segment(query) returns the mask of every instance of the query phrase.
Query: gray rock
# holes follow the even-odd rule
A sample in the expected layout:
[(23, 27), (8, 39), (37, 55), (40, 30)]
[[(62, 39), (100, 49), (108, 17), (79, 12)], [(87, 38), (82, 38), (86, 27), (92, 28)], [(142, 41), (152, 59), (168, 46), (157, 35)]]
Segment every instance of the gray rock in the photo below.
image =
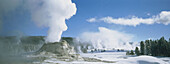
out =
[(57, 58), (57, 59), (65, 61), (67, 59), (69, 61), (77, 60), (81, 60), (82, 58), (81, 59), (80, 55), (76, 54), (75, 50), (74, 52), (74, 47), (70, 46), (67, 42), (67, 41), (64, 40), (60, 42), (48, 43), (44, 44), (36, 53), (37, 55), (46, 56), (46, 57), (49, 56), (50, 57), (51, 56)]
[(52, 53), (64, 55), (75, 54), (74, 47), (71, 46), (64, 40), (61, 42), (47, 43), (42, 46), (38, 52), (43, 52), (43, 51), (47, 52), (51, 52)]

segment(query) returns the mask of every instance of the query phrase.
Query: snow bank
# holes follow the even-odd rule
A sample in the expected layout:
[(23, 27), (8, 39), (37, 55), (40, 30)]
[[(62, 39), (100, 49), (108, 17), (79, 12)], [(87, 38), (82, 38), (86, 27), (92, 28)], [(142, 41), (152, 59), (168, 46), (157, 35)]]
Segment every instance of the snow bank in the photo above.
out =
[[(102, 60), (110, 61), (114, 61), (117, 62), (112, 64), (170, 64), (170, 58), (168, 57), (164, 58), (166, 57), (160, 58), (159, 58), (151, 56), (144, 56), (146, 55), (140, 56), (128, 56), (127, 57), (126, 52), (107, 52), (103, 53), (93, 53), (79, 54), (83, 57), (85, 57), (96, 58)], [(165, 60), (168, 62), (163, 61)]]
[[(80, 56), (84, 57), (93, 58), (101, 60), (101, 61), (93, 61), (95, 62), (91, 61), (93, 62), (81, 60), (70, 61), (68, 62), (67, 60), (63, 61), (58, 59), (55, 57), (51, 57), (41, 62), (34, 63), (37, 64), (57, 64), (55, 63), (64, 64), (170, 64), (170, 57), (161, 57), (145, 56), (146, 55), (140, 56), (128, 56), (127, 57), (126, 52), (107, 52), (103, 53), (81, 53)], [(113, 61), (113, 63), (103, 62), (102, 61)]]
[(136, 57), (129, 57), (128, 59), (122, 60), (117, 62), (116, 64), (170, 64), (158, 58), (150, 56), (138, 56)]

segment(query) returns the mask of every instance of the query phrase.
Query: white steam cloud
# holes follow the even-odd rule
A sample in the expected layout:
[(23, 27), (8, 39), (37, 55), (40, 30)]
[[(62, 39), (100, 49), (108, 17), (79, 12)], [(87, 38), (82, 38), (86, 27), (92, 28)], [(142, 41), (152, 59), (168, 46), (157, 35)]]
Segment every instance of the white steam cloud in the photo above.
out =
[(77, 9), (75, 3), (71, 3), (73, 2), (70, 0), (1, 0), (0, 3), (0, 15), (1, 19), (0, 17), (1, 22), (0, 23), (2, 23), (2, 15), (6, 13), (7, 12), (15, 11), (16, 9), (20, 7), (20, 8), (24, 8), (23, 9), (28, 11), (29, 12), (30, 12), (32, 20), (39, 26), (42, 27), (49, 27), (48, 34), (46, 38), (46, 42), (58, 42), (61, 38), (62, 32), (67, 30), (67, 26), (66, 25), (65, 20), (67, 20), (72, 17), (72, 16), (76, 14)]
[[(150, 18), (141, 18), (134, 16), (130, 18), (114, 18), (107, 16), (109, 17), (104, 17), (99, 19), (93, 18), (88, 19), (87, 21), (90, 22), (100, 22), (101, 21), (111, 24), (113, 23), (114, 24), (127, 25), (132, 26), (136, 26), (142, 24), (152, 24), (156, 23), (160, 24), (161, 23), (166, 25), (170, 24), (170, 11), (162, 11), (159, 15), (153, 16)], [(94, 19), (96, 20), (91, 20)]]
[(129, 47), (129, 50), (132, 49), (132, 46), (129, 44), (130, 40), (131, 42), (134, 36), (130, 34), (125, 33), (114, 30), (111, 30), (104, 27), (99, 27), (98, 30), (99, 28), (99, 32), (85, 32), (81, 34), (78, 38), (81, 42), (85, 43), (89, 43), (93, 45), (94, 48), (113, 48), (124, 49), (128, 49)]
[(46, 41), (49, 42), (56, 42), (57, 40), (57, 43), (60, 39), (62, 34), (62, 32), (67, 30), (67, 26), (66, 25), (65, 20), (70, 18), (74, 15), (76, 14), (76, 9), (77, 11), (76, 5), (74, 3), (73, 4), (71, 0), (30, 0), (28, 1), (28, 5), (30, 8), (33, 22), (34, 20), (38, 26), (42, 26), (49, 27), (48, 36), (46, 37)]

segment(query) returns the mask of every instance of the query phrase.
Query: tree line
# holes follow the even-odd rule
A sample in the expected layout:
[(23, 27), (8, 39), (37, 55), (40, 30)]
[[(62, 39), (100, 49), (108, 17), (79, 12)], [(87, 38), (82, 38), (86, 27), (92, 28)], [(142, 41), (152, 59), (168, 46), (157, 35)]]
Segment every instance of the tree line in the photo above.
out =
[[(135, 52), (136, 55), (144, 55), (159, 56), (166, 56), (170, 57), (170, 38), (168, 42), (164, 37), (159, 38), (161, 39), (155, 40), (149, 40), (141, 41), (140, 44), (140, 51), (138, 47), (136, 47)], [(132, 55), (132, 52), (127, 52), (127, 55)]]

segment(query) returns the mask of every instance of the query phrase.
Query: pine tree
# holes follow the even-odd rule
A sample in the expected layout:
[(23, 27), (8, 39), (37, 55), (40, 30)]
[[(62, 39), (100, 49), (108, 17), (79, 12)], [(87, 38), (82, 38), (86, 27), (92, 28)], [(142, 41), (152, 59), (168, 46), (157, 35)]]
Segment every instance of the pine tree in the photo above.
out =
[(144, 55), (148, 55), (148, 40), (145, 40), (144, 52)]
[(158, 47), (159, 53), (158, 51), (159, 56), (164, 56), (166, 52), (165, 49), (166, 51), (166, 45), (165, 47), (166, 43), (166, 39), (165, 41), (164, 37), (161, 37), (159, 41), (158, 42)]
[(156, 48), (157, 44), (156, 41), (151, 41), (151, 49), (150, 47), (151, 51), (151, 55), (154, 56), (156, 56), (157, 52), (156, 54), (157, 50), (157, 46)]
[(134, 55), (134, 53), (132, 49), (130, 53), (132, 55)]
[[(143, 42), (142, 40), (140, 43), (140, 49), (141, 55), (145, 54), (146, 55), (159, 56), (166, 56), (170, 57), (170, 38), (169, 41), (168, 41), (164, 39), (166, 38), (162, 37), (158, 40), (147, 40)], [(137, 55), (137, 49), (136, 47), (135, 52)]]
[(169, 56), (170, 58), (170, 37), (169, 39), (168, 45), (167, 56)]
[(135, 53), (138, 57), (140, 55), (138, 47), (136, 47), (135, 49)]
[(144, 42), (142, 40), (140, 43), (140, 47), (141, 55), (144, 55)]
[(158, 54), (159, 52), (158, 46), (159, 48), (158, 41), (160, 40), (155, 40), (155, 50), (156, 48), (155, 52), (155, 56), (156, 56), (160, 55)]
[(151, 45), (151, 41), (153, 40), (146, 40), (145, 43), (145, 51), (144, 49), (145, 53), (143, 54), (148, 55), (152, 54), (151, 53), (151, 47), (150, 49)]

